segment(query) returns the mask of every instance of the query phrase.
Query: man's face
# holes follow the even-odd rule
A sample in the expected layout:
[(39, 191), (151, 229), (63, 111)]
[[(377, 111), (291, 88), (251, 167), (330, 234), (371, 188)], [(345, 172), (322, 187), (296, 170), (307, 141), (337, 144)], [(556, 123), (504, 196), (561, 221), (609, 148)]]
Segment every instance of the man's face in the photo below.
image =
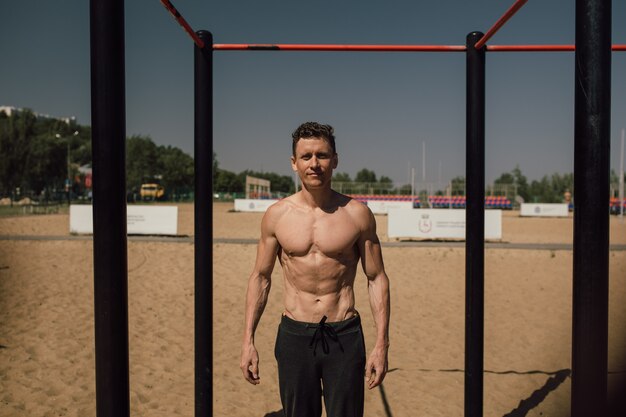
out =
[(312, 137), (314, 138), (302, 138), (297, 142), (296, 149), (296, 155), (291, 157), (292, 169), (297, 172), (303, 184), (308, 188), (320, 188), (330, 183), (332, 176), (333, 169), (337, 167), (338, 161), (337, 154), (333, 153), (332, 147), (325, 139)]

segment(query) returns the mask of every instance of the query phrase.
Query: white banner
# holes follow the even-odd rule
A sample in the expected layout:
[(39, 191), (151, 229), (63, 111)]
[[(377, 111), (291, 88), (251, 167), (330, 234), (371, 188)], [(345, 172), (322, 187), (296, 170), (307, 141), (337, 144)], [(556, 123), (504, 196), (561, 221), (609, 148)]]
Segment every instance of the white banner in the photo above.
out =
[(251, 212), (266, 212), (267, 208), (278, 201), (274, 199), (234, 199), (234, 211)]
[[(174, 206), (155, 206), (131, 205), (127, 207), (127, 234), (150, 235), (177, 235), (177, 219), (178, 207)], [(93, 228), (92, 205), (70, 205), (70, 233), (81, 234), (93, 234)]]
[[(466, 214), (464, 209), (393, 209), (388, 211), (388, 237), (393, 238), (451, 239), (465, 239)], [(485, 239), (502, 239), (502, 210), (485, 210)]]
[(522, 203), (520, 210), (520, 216), (559, 217), (568, 217), (569, 213), (568, 204), (534, 204)]
[(371, 211), (375, 214), (387, 214), (390, 209), (412, 209), (413, 207), (412, 202), (408, 201), (386, 201), (372, 200), (368, 200), (367, 204)]

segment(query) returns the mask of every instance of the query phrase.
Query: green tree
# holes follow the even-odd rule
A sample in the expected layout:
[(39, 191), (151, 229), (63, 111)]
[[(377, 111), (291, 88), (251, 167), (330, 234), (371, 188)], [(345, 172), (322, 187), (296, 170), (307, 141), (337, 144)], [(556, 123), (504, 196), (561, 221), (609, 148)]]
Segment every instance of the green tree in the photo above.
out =
[[(31, 192), (38, 193), (42, 190), (54, 188), (62, 191), (64, 182), (68, 175), (68, 159), (69, 157), (70, 179), (77, 177), (79, 166), (91, 165), (92, 154), (91, 143), (91, 128), (63, 120), (37, 116), (31, 110), (20, 110), (10, 116), (0, 111), (0, 194), (9, 195), (19, 186), (24, 194)], [(155, 145), (148, 136), (130, 136), (126, 142), (127, 182), (129, 189), (138, 189), (144, 180), (158, 175), (167, 191), (182, 187), (187, 189), (193, 186), (193, 159), (176, 147)], [(80, 184), (73, 184), (74, 192), (80, 192)]]
[(332, 180), (334, 182), (340, 182), (345, 183), (352, 182), (352, 181), (348, 173), (342, 172), (338, 172), (334, 174)]
[(229, 193), (240, 193), (244, 192), (245, 178), (243, 183), (239, 176), (232, 172), (222, 169), (218, 169), (215, 179), (214, 188), (214, 192)]
[(169, 146), (158, 146), (158, 161), (157, 165), (160, 167), (160, 173), (162, 177), (161, 183), (165, 188), (167, 194), (174, 193), (181, 189), (186, 191), (194, 187), (194, 163), (193, 158), (178, 148)]
[(515, 183), (515, 179), (512, 173), (502, 173), (500, 177), (495, 180), (494, 179), (494, 184), (503, 185), (514, 185)]
[(511, 201), (515, 201), (515, 198), (517, 194), (517, 188), (515, 176), (511, 173), (502, 173), (500, 177), (494, 180), (494, 186), (491, 191), (495, 191), (496, 195), (502, 196), (503, 195)]
[(410, 195), (412, 190), (412, 189), (410, 184), (405, 184), (400, 187), (396, 188), (394, 191), (394, 193), (402, 195)]
[(219, 162), (218, 164), (217, 156), (215, 152), (213, 152), (212, 172), (212, 178), (215, 180), (219, 167)]
[(133, 189), (138, 190), (145, 179), (155, 177), (162, 174), (162, 168), (159, 163), (159, 150), (150, 137), (134, 135), (126, 139), (126, 179), (127, 189)]
[(355, 179), (355, 182), (364, 183), (373, 183), (377, 182), (377, 180), (375, 172), (364, 168), (357, 172)]
[(533, 180), (528, 189), (529, 198), (524, 200), (527, 201), (537, 203), (560, 203), (564, 202), (564, 195), (566, 190), (573, 191), (573, 173), (563, 174), (554, 173), (550, 176), (545, 175), (539, 180)]
[(564, 202), (564, 196), (565, 192), (573, 190), (573, 173), (564, 174), (560, 174), (556, 173), (551, 176), (551, 188), (553, 195), (553, 202), (558, 203)]
[(530, 201), (537, 203), (553, 203), (552, 199), (551, 184), (549, 179), (547, 175), (545, 175), (539, 181), (535, 180), (532, 181), (529, 188), (530, 196)]
[(458, 177), (454, 177), (451, 181), (451, 195), (456, 196), (461, 196), (465, 195), (465, 177), (461, 176), (456, 176)]
[(72, 162), (78, 166), (88, 165), (92, 165), (92, 153), (91, 132), (91, 128), (88, 126), (79, 126), (73, 131), (77, 131), (80, 133), (76, 136), (70, 135), (71, 152), (70, 153)]
[(50, 187), (61, 188), (67, 176), (67, 143), (58, 138), (49, 138), (39, 136), (32, 138), (25, 166), (28, 168), (24, 171), (22, 182), (25, 188), (38, 194), (43, 190)]
[[(527, 202), (531, 196), (531, 195), (527, 179), (522, 173), (518, 165), (510, 172), (507, 172), (500, 175), (501, 176), (494, 181), (494, 185), (509, 185), (513, 187), (516, 194), (520, 196)], [(512, 200), (515, 199), (516, 195), (510, 194), (507, 186), (507, 197)]]
[(2, 193), (10, 195), (17, 187), (23, 188), (28, 185), (24, 173), (28, 169), (27, 163), (32, 140), (35, 135), (35, 128), (36, 118), (32, 111), (28, 110), (24, 110), (0, 119), (0, 156), (0, 188)]
[(526, 202), (530, 198), (529, 185), (526, 177), (522, 174), (521, 170), (517, 164), (516, 166), (511, 172), (514, 178), (514, 183), (517, 187), (517, 194), (523, 198)]
[(392, 179), (384, 175), (380, 177), (379, 182), (378, 180), (379, 185), (378, 187), (382, 194), (389, 194), (393, 188), (393, 183)]

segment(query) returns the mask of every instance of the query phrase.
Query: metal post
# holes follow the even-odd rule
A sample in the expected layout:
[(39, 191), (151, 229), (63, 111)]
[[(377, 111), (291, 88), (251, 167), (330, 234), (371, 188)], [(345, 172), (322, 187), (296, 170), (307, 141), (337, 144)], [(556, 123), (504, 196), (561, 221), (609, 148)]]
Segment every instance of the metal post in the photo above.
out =
[(423, 141), (422, 144), (422, 180), (425, 184), (426, 180), (426, 158), (425, 141)]
[(125, 77), (124, 44), (124, 0), (92, 0), (90, 8), (91, 41), (91, 96), (93, 187), (93, 225), (96, 387), (97, 417), (117, 417), (130, 416), (129, 379), (127, 264), (125, 179)]
[[(414, 205), (415, 201), (415, 169), (413, 168), (411, 168), (411, 194), (412, 204)], [(412, 207), (415, 208), (414, 206)]]
[(483, 370), (484, 308), (484, 197), (485, 175), (485, 48), (476, 49), (474, 45), (484, 35), (479, 32), (473, 32), (467, 35), (466, 78), (466, 189), (467, 196), (466, 205), (466, 295), (465, 347), (465, 417), (478, 417), (483, 415)]
[(576, 417), (595, 415), (606, 415), (607, 391), (608, 327), (609, 218), (608, 207), (610, 174), (609, 168), (611, 96), (611, 2), (603, 0), (576, 0), (575, 100), (575, 115), (574, 198), (573, 303), (572, 377), (571, 404), (571, 416)]
[(71, 199), (70, 194), (71, 190), (71, 186), (72, 180), (71, 182), (70, 161), (70, 138), (72, 137), (68, 137), (67, 140), (67, 185), (66, 183), (67, 191), (67, 196), (68, 210), (71, 203)]
[(194, 112), (195, 203), (194, 208), (195, 224), (194, 231), (195, 253), (195, 417), (212, 416), (212, 379), (213, 375), (212, 358), (213, 309), (212, 276), (212, 188), (213, 180), (212, 175), (213, 131), (212, 106), (212, 34), (207, 31), (198, 31), (197, 35), (204, 41), (204, 48), (194, 45), (194, 77), (195, 81)]
[(624, 221), (624, 129), (622, 129), (622, 145), (620, 149), (619, 166), (619, 215), (621, 221)]

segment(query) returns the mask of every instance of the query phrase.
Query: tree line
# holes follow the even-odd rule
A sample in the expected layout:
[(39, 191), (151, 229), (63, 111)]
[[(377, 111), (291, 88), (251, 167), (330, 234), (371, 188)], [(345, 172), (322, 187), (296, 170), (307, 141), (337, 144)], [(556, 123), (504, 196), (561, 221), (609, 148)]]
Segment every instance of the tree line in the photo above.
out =
[[(38, 117), (28, 109), (13, 112), (9, 115), (0, 111), (0, 196), (18, 198), (22, 196), (60, 198), (66, 193), (66, 183), (68, 179), (73, 198), (87, 196), (90, 186), (88, 178), (92, 160), (91, 137), (91, 127), (53, 118)], [(177, 193), (192, 193), (194, 181), (194, 169), (193, 158), (176, 147), (156, 145), (149, 136), (129, 136), (126, 141), (126, 172), (127, 194), (138, 193), (142, 183), (149, 181), (161, 183), (170, 195)]]
[[(261, 172), (249, 170), (245, 170), (237, 174), (233, 172), (219, 168), (219, 163), (214, 153), (213, 158), (214, 190), (216, 193), (233, 195), (240, 194), (245, 192), (245, 180), (247, 175), (255, 177), (266, 179), (271, 182), (271, 189), (273, 193), (289, 195), (295, 192), (295, 185), (293, 177), (269, 172)], [(389, 194), (393, 191), (401, 191), (394, 189), (392, 180), (388, 177), (382, 176), (378, 179), (375, 172), (364, 168), (357, 173), (353, 181), (350, 177), (348, 173), (342, 172), (333, 175), (333, 183), (340, 186), (334, 188), (341, 188), (344, 184), (347, 189), (337, 191), (353, 194), (372, 188), (371, 185), (374, 184), (377, 191), (383, 189), (385, 190), (385, 194)], [(369, 186), (361, 185), (363, 184), (369, 184)]]
[(176, 147), (169, 145), (165, 146), (155, 144), (149, 136), (134, 135), (126, 139), (126, 177), (127, 191), (137, 198), (141, 184), (146, 183), (157, 183), (165, 187), (165, 198), (175, 200), (192, 198), (194, 187), (194, 161), (192, 157)]
[[(78, 168), (91, 166), (91, 128), (60, 119), (37, 117), (31, 110), (22, 110), (9, 115), (0, 111), (0, 197), (15, 196), (16, 190), (25, 195), (64, 193), (68, 170), (71, 188), (75, 196), (86, 194), (85, 173)], [(127, 194), (138, 193), (141, 184), (147, 181), (157, 182), (164, 186), (169, 197), (192, 195), (194, 183), (194, 165), (192, 157), (176, 147), (155, 144), (149, 136), (134, 135), (126, 139), (126, 166)], [(539, 180), (529, 181), (517, 165), (512, 171), (501, 174), (487, 189), (488, 194), (505, 195), (513, 201), (518, 195), (526, 202), (554, 203), (563, 201), (567, 191), (574, 194), (572, 173), (546, 175)], [(272, 192), (287, 196), (296, 190), (293, 177), (270, 172), (260, 172), (249, 170), (236, 173), (220, 168), (217, 155), (213, 153), (213, 189), (214, 193), (240, 194), (245, 192), (245, 179), (247, 175), (270, 180)], [(395, 186), (390, 178), (364, 168), (357, 172), (354, 178), (344, 172), (337, 172), (333, 177), (334, 186), (338, 191), (350, 194), (366, 193), (387, 194), (411, 194), (410, 184)], [(450, 183), (448, 189), (428, 190), (434, 194), (464, 195), (465, 177), (454, 177)], [(617, 185), (618, 175), (611, 170), (611, 183)], [(419, 195), (427, 190), (416, 190)]]
[[(575, 199), (574, 178), (573, 173), (544, 175), (540, 180), (533, 180), (529, 182), (526, 177), (522, 173), (518, 165), (510, 172), (501, 174), (501, 176), (494, 181), (494, 185), (510, 185), (514, 187), (515, 194), (521, 197), (526, 203), (560, 203), (565, 201), (568, 193)], [(615, 170), (611, 170), (610, 175), (610, 181), (612, 192), (617, 192), (619, 177)]]
[(77, 173), (77, 167), (87, 164), (91, 161), (91, 128), (56, 119), (37, 117), (32, 111), (24, 110), (8, 115), (4, 112), (0, 112), (0, 193), (4, 196), (27, 195), (33, 193), (38, 194), (44, 191), (50, 192), (64, 189), (65, 181), (68, 177), (68, 152), (69, 156), (70, 179)]
[(236, 195), (241, 195), (245, 193), (246, 176), (250, 176), (265, 179), (271, 181), (271, 191), (277, 195), (288, 195), (295, 192), (295, 185), (292, 177), (271, 172), (261, 172), (250, 170), (245, 170), (239, 173), (234, 172), (219, 168), (219, 164), (217, 156), (214, 152), (213, 157), (213, 191), (216, 193), (233, 197)]

